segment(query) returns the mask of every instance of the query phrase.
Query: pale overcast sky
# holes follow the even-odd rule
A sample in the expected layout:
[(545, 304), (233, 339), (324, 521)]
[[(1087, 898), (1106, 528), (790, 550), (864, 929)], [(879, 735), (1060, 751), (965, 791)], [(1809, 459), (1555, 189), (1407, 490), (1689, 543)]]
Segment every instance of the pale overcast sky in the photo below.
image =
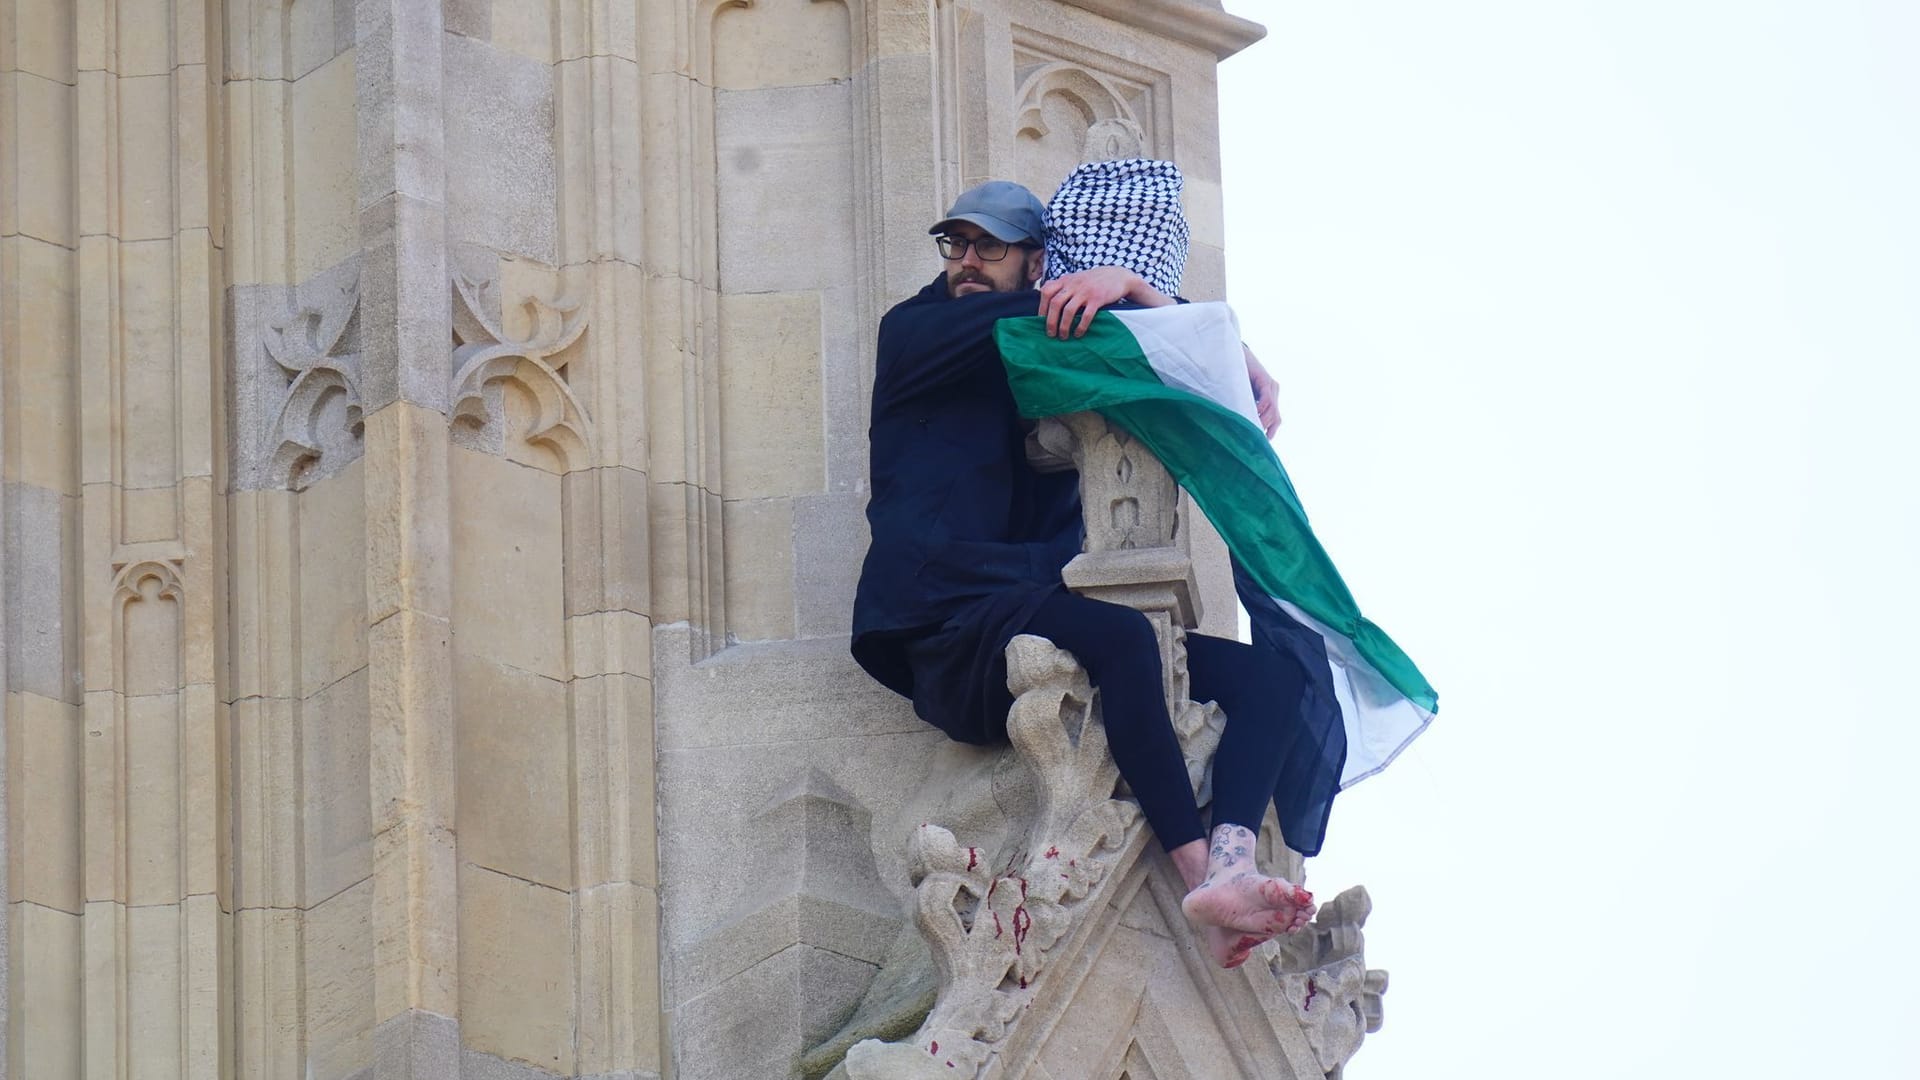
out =
[(1366, 611), (1408, 650), (1440, 692), (1440, 718), (1397, 764), (1343, 796), (1308, 884), (1325, 895), (1360, 881), (1375, 897), (1367, 958), (1392, 973), (1385, 1029), (1355, 1059), (1351, 1080), (1920, 1077), (1919, 713), (1911, 687), (1920, 665), (1920, 137), (1920, 3), (1742, 0), (1228, 2), (1271, 35), (1221, 69), (1231, 300), (1282, 386), (1280, 449), (1314, 523)]

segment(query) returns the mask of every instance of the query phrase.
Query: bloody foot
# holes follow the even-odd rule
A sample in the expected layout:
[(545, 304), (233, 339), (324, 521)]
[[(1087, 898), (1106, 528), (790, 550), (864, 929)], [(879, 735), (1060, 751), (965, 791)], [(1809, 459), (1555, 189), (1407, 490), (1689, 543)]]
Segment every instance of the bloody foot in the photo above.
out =
[(1305, 926), (1315, 910), (1312, 894), (1287, 880), (1257, 873), (1253, 857), (1254, 834), (1244, 826), (1222, 825), (1214, 829), (1205, 878), (1194, 885), (1182, 902), (1183, 913), (1194, 923), (1255, 936), (1296, 932)]

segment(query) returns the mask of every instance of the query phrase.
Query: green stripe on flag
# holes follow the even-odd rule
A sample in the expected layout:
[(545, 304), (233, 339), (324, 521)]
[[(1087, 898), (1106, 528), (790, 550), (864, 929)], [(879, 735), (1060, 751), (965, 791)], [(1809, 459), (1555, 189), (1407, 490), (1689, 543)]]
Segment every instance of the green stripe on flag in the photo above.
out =
[(1083, 338), (1048, 338), (1041, 317), (1005, 318), (996, 324), (996, 337), (1021, 414), (1032, 419), (1092, 409), (1104, 414), (1153, 452), (1217, 528), (1254, 581), (1270, 594), (1294, 604), (1317, 621), (1350, 639), (1358, 652), (1394, 689), (1427, 713), (1435, 712), (1438, 696), (1407, 655), (1381, 630), (1365, 618), (1328, 556), (1313, 534), (1293, 486), (1263, 432), (1245, 417), (1201, 396), (1163, 384), (1126, 325), (1109, 312), (1100, 312)]

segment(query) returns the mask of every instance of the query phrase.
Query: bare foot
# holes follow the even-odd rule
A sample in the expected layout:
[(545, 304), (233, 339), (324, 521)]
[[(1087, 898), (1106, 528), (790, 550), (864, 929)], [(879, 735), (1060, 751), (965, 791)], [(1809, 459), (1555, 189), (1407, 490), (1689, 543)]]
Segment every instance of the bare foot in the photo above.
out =
[(1254, 835), (1243, 826), (1223, 825), (1215, 828), (1209, 853), (1207, 875), (1183, 898), (1183, 912), (1196, 924), (1255, 935), (1297, 932), (1306, 925), (1315, 910), (1311, 893), (1290, 881), (1257, 873), (1252, 854)]
[(1253, 949), (1271, 938), (1270, 934), (1251, 935), (1215, 926), (1201, 926), (1208, 948), (1216, 961), (1222, 968), (1231, 969), (1241, 966), (1249, 957)]

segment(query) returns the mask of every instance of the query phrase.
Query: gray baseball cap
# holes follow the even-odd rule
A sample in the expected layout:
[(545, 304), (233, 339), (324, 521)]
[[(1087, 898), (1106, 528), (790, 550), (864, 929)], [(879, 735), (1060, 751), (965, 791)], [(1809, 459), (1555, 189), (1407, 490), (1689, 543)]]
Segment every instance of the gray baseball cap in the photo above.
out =
[(1044, 206), (1027, 188), (1013, 182), (997, 180), (983, 183), (961, 194), (944, 218), (929, 229), (929, 235), (939, 235), (956, 222), (963, 221), (973, 223), (999, 239), (1008, 243), (1029, 242), (1044, 243)]

